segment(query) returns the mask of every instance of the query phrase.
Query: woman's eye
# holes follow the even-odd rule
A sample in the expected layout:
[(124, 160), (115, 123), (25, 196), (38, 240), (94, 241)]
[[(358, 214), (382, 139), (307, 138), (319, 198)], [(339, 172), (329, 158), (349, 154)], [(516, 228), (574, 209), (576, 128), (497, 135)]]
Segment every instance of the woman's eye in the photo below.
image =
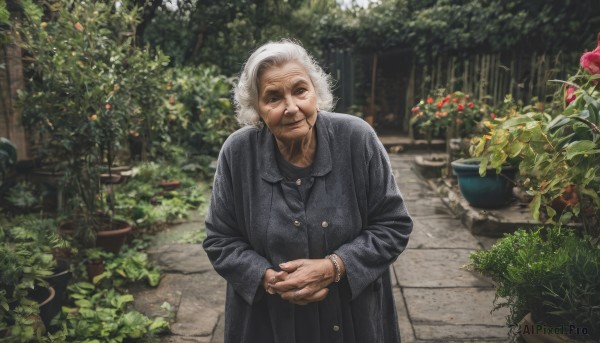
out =
[(301, 89), (296, 90), (296, 94), (301, 95), (305, 93), (306, 91), (307, 93), (307, 89), (303, 88), (299, 88)]
[(271, 103), (276, 102), (280, 99), (277, 97), (270, 97), (269, 99), (268, 97), (268, 102)]

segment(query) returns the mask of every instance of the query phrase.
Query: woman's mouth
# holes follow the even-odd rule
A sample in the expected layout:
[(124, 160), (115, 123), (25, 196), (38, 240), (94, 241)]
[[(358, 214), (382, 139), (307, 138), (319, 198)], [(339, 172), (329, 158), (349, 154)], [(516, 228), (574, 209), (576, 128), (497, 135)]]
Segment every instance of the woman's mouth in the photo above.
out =
[(295, 121), (284, 125), (287, 126), (294, 126), (304, 121), (306, 119), (301, 119), (297, 121)]

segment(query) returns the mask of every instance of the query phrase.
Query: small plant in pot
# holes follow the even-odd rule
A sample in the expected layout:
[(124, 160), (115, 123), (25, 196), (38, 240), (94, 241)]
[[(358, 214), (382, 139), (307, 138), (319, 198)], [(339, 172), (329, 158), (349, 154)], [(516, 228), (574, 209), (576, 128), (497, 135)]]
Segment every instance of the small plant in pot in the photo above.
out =
[(66, 247), (66, 242), (59, 237), (55, 231), (56, 226), (52, 220), (40, 219), (33, 216), (16, 217), (12, 222), (4, 221), (0, 227), (0, 289), (0, 312), (2, 312), (3, 323), (8, 325), (11, 336), (26, 341), (40, 334), (35, 318), (40, 318), (47, 328), (50, 321), (58, 312), (60, 306), (54, 306), (55, 290), (49, 285), (48, 278), (54, 275), (56, 262), (52, 254), (52, 248)]
[(579, 235), (571, 228), (555, 226), (531, 231), (519, 230), (512, 234), (507, 235), (488, 250), (477, 251), (470, 256), (471, 262), (467, 267), (492, 279), (496, 287), (495, 309), (505, 307), (511, 310), (506, 322), (509, 327), (517, 328), (526, 342), (554, 342), (556, 333), (545, 338), (538, 336), (542, 328), (561, 328), (560, 333), (569, 335), (568, 339), (598, 342), (600, 338), (600, 311), (598, 307), (600, 300), (600, 291), (597, 286), (600, 282), (600, 248), (592, 237)]

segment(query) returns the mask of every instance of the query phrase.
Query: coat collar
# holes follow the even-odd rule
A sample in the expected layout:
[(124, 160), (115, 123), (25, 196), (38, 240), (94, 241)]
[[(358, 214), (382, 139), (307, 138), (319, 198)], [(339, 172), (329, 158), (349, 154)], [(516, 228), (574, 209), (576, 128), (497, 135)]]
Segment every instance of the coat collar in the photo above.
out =
[[(330, 172), (332, 168), (332, 163), (330, 146), (328, 121), (324, 112), (319, 111), (317, 115), (317, 119), (315, 125), (317, 137), (317, 151), (313, 162), (311, 175), (314, 177), (323, 176)], [(279, 170), (276, 159), (276, 151), (275, 138), (266, 125), (262, 125), (264, 127), (260, 130), (258, 142), (259, 148), (258, 150), (261, 155), (260, 172), (261, 176), (264, 180), (272, 183), (280, 181), (284, 179)]]

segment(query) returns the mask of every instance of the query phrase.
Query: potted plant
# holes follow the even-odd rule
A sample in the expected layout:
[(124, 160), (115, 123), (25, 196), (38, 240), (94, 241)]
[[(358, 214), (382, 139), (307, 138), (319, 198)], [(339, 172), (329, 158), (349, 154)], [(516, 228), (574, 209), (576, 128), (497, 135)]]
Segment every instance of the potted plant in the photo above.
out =
[[(595, 240), (589, 236), (579, 236), (573, 229), (559, 226), (555, 226), (545, 229), (541, 228), (531, 231), (519, 230), (512, 234), (507, 235), (488, 250), (474, 252), (470, 257), (471, 261), (468, 268), (491, 278), (496, 287), (495, 309), (506, 307), (511, 311), (507, 318), (507, 325), (516, 333), (520, 334), (527, 342), (553, 342), (559, 332), (570, 339), (596, 341), (600, 338), (600, 312), (597, 307), (600, 302), (600, 290), (597, 286), (600, 282), (600, 250)], [(551, 329), (549, 336), (543, 336), (543, 327)]]
[(451, 93), (445, 94), (443, 90), (438, 90), (435, 98), (430, 96), (424, 101), (420, 101), (412, 110), (411, 126), (426, 137), (430, 145), (433, 137), (441, 136), (445, 136), (446, 142), (446, 175), (450, 175), (451, 170), (449, 162), (453, 159), (453, 154), (456, 139), (460, 142), (463, 138), (468, 138), (476, 131), (478, 122), (484, 117), (487, 109), (486, 105), (480, 102), (473, 100), (470, 95), (458, 91)]
[[(63, 176), (61, 184), (67, 199), (68, 218), (64, 223), (63, 232), (72, 232), (79, 243), (88, 247), (96, 245), (96, 237), (100, 231), (113, 231), (126, 234), (132, 229), (125, 221), (114, 219), (112, 211), (102, 211), (103, 190), (101, 182), (102, 165), (106, 166), (105, 172), (111, 180), (116, 173), (112, 171), (118, 150), (125, 142), (132, 114), (140, 110), (148, 101), (141, 98), (156, 96), (149, 90), (142, 96), (139, 91), (149, 74), (154, 72), (157, 76), (167, 59), (160, 53), (155, 59), (147, 52), (134, 46), (131, 42), (138, 14), (135, 10), (129, 11), (123, 6), (117, 6), (117, 1), (100, 2), (92, 1), (71, 2), (65, 0), (44, 7), (45, 16), (29, 17), (32, 22), (22, 26), (22, 44), (33, 61), (27, 65), (26, 71), (30, 79), (20, 96), (25, 124), (39, 132), (34, 144), (47, 160), (61, 170)], [(109, 210), (114, 210), (114, 203), (110, 203)], [(158, 87), (154, 93), (162, 91)]]
[(12, 215), (25, 214), (41, 210), (42, 200), (42, 195), (36, 188), (34, 184), (26, 181), (21, 181), (9, 188), (4, 196), (4, 198)]
[(13, 221), (4, 223), (0, 227), (0, 275), (1, 311), (3, 311), (4, 322), (9, 324), (12, 337), (18, 337), (26, 341), (25, 337), (29, 337), (35, 333), (35, 321), (30, 318), (40, 318), (45, 326), (48, 326), (50, 321), (58, 312), (60, 304), (54, 302), (55, 296), (55, 290), (49, 284), (47, 278), (53, 275), (56, 262), (52, 254), (52, 248), (66, 247), (66, 242), (57, 235), (53, 221), (42, 219), (32, 216), (16, 217)]
[(600, 36), (597, 50), (582, 55), (581, 67), (577, 74), (565, 81), (555, 81), (563, 84), (554, 97), (554, 102), (559, 109), (549, 113), (528, 106), (520, 112), (515, 112), (491, 125), (489, 133), (473, 140), (472, 155), (481, 157), (481, 170), (486, 171), (488, 165), (496, 169), (507, 163), (512, 164), (518, 167), (522, 184), (533, 198), (530, 207), (535, 220), (543, 219), (550, 222), (568, 223), (575, 220), (582, 224), (587, 231), (594, 236), (599, 235), (600, 180), (597, 176), (600, 163), (600, 93), (598, 89), (599, 69), (594, 69), (585, 63), (587, 54), (594, 54), (600, 58)]
[(512, 191), (517, 170), (512, 166), (509, 165), (503, 166), (499, 172), (492, 168), (488, 168), (482, 174), (480, 170), (481, 158), (466, 158), (451, 162), (454, 173), (457, 177), (459, 186), (461, 193), (471, 206), (483, 208), (500, 208), (509, 204), (512, 198)]
[(16, 163), (17, 159), (17, 153), (16, 146), (9, 140), (3, 137), (0, 137), (0, 185), (2, 185), (5, 177), (9, 171), (12, 166)]

